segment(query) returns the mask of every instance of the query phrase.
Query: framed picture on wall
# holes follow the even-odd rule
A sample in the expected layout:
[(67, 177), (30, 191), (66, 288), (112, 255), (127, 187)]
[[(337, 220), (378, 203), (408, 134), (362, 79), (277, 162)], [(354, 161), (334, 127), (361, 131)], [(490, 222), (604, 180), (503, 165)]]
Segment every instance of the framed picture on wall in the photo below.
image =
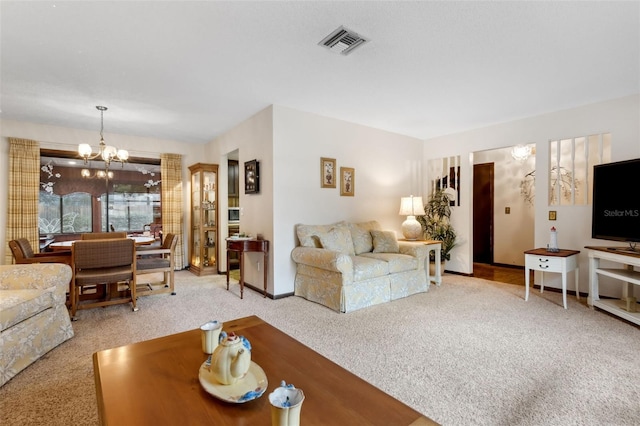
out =
[(336, 188), (336, 178), (335, 174), (336, 168), (336, 160), (331, 158), (321, 158), (320, 164), (321, 176), (321, 188)]
[(245, 183), (245, 194), (252, 194), (259, 193), (259, 163), (257, 160), (253, 160), (244, 163), (245, 173), (244, 171)]
[(355, 192), (355, 168), (340, 167), (340, 196), (354, 196)]

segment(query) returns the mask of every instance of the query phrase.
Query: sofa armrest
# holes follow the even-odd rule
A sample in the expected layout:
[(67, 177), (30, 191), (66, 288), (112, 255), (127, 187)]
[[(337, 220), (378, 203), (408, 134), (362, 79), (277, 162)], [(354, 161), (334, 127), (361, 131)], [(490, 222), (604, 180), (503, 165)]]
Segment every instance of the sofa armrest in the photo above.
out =
[(57, 287), (56, 292), (60, 292), (64, 296), (69, 287), (69, 283), (72, 277), (72, 270), (69, 265), (58, 263), (40, 263), (36, 264), (0, 265), (0, 289), (3, 290), (9, 289), (13, 290), (24, 289), (44, 289), (52, 287)]
[[(429, 251), (425, 244), (418, 242), (413, 242), (399, 241), (399, 253), (408, 255), (418, 258), (419, 264), (423, 265), (425, 260), (429, 256)], [(423, 266), (420, 267), (421, 270)]]
[(336, 272), (353, 274), (353, 261), (349, 255), (342, 253), (321, 248), (301, 247), (295, 247), (292, 252), (292, 258), (296, 263)]

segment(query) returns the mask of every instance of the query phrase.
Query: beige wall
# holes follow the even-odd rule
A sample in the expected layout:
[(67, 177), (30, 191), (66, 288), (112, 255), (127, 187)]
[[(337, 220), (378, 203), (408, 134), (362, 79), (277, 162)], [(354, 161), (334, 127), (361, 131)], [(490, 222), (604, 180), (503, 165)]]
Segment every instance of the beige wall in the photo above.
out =
[[(280, 106), (274, 106), (274, 187), (273, 196), (274, 232), (277, 244), (274, 255), (276, 265), (275, 276), (280, 293), (293, 292), (295, 268), (290, 256), (295, 244), (295, 225), (300, 223), (313, 224), (326, 224), (341, 220), (356, 221), (378, 220), (384, 229), (395, 230), (399, 236), (402, 222), (407, 218), (398, 215), (401, 197), (420, 193), (422, 189), (422, 180), (419, 174), (422, 142), (417, 139), (339, 120), (325, 117)], [(339, 188), (321, 188), (320, 177), (320, 157), (336, 158), (337, 168), (350, 167), (355, 169), (355, 193), (354, 197), (340, 196)]]
[[(239, 149), (241, 169), (244, 162), (255, 158), (261, 161), (261, 193), (256, 195), (244, 195), (243, 175), (240, 182), (241, 192), (240, 205), (244, 213), (241, 219), (241, 230), (252, 234), (261, 233), (271, 241), (271, 256), (269, 292), (277, 295), (292, 293), (295, 275), (295, 268), (290, 256), (295, 243), (295, 225), (299, 223), (329, 223), (341, 220), (379, 220), (384, 227), (399, 232), (403, 217), (398, 215), (399, 197), (421, 192), (420, 168), (421, 144), (419, 140), (339, 120), (324, 117), (279, 106), (272, 106), (258, 113), (209, 144), (207, 154), (222, 158), (231, 151)], [(320, 184), (320, 157), (336, 158), (338, 167), (355, 167), (355, 197), (341, 197), (338, 189), (321, 189)], [(262, 284), (262, 271), (257, 269), (261, 256), (252, 254), (246, 263), (247, 281), (258, 286)]]
[[(458, 155), (462, 155), (462, 205), (453, 212), (452, 221), (460, 237), (460, 245), (454, 249), (452, 260), (446, 267), (451, 270), (466, 273), (472, 273), (472, 209), (471, 202), (473, 154), (478, 151), (507, 147), (522, 143), (536, 143), (536, 157), (535, 230), (534, 243), (536, 247), (545, 247), (549, 239), (549, 229), (554, 225), (558, 230), (559, 244), (564, 248), (570, 248), (583, 251), (579, 254), (581, 291), (588, 291), (588, 261), (585, 245), (607, 245), (605, 241), (591, 239), (591, 206), (553, 206), (557, 213), (557, 222), (548, 221), (548, 177), (549, 140), (610, 132), (612, 136), (612, 160), (616, 161), (640, 157), (640, 94), (532, 117), (456, 134), (425, 140), (424, 157), (425, 165), (429, 159)], [(619, 286), (603, 286), (603, 295), (618, 296), (620, 292)], [(560, 288), (560, 281), (554, 273), (544, 284)]]
[[(239, 205), (241, 209), (240, 226), (240, 231), (253, 236), (260, 234), (271, 243), (271, 252), (277, 246), (273, 231), (273, 113), (272, 107), (268, 107), (239, 124), (207, 145), (206, 149), (208, 157), (215, 159), (220, 166), (219, 196), (220, 200), (220, 211), (225, 213), (227, 206), (227, 158), (229, 153), (238, 150), (239, 172), (240, 176), (239, 183), (240, 192)], [(253, 285), (261, 288), (263, 284), (263, 255), (256, 253), (246, 253), (245, 258), (245, 281)], [(260, 192), (256, 194), (245, 194), (244, 187), (244, 163), (256, 159), (260, 164)], [(274, 290), (273, 272), (276, 266), (273, 253), (270, 257), (268, 291), (273, 294)], [(226, 251), (222, 250), (220, 254), (221, 265), (220, 270), (226, 271)], [(227, 229), (227, 217), (223, 214), (220, 220), (220, 229)], [(221, 241), (221, 248), (225, 247), (223, 234)]]

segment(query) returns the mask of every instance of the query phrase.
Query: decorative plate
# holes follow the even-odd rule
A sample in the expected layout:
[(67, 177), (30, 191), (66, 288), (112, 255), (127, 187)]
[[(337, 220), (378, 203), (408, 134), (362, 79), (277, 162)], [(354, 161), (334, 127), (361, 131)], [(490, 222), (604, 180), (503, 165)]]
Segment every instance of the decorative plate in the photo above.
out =
[(266, 375), (261, 367), (251, 360), (249, 369), (245, 376), (234, 384), (228, 385), (223, 385), (218, 382), (209, 370), (206, 360), (201, 366), (199, 372), (199, 381), (204, 390), (215, 397), (223, 401), (233, 403), (244, 403), (260, 397), (265, 391), (268, 385), (268, 381)]

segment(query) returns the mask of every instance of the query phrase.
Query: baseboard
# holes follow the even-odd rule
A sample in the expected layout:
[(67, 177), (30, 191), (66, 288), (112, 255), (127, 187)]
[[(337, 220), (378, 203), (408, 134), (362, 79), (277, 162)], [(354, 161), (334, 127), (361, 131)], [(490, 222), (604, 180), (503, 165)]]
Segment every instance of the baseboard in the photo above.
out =
[[(544, 289), (545, 292), (548, 291), (559, 293), (562, 293), (562, 289), (553, 287), (545, 286)], [(576, 291), (567, 289), (567, 295), (571, 295), (574, 296), (576, 295)], [(532, 284), (532, 288), (535, 289), (540, 289), (540, 285), (538, 284)], [(582, 292), (580, 292), (580, 297), (588, 297), (588, 293)], [(608, 298), (605, 296), (599, 296), (602, 298)]]
[(525, 267), (520, 265), (506, 264), (498, 263), (494, 263), (490, 265), (493, 266), (507, 268), (523, 270), (525, 269)]
[[(267, 297), (273, 300), (276, 300), (288, 297), (294, 296), (294, 292), (281, 294), (275, 296), (267, 291)], [(245, 288), (248, 288), (262, 295), (264, 294), (264, 290), (262, 287), (260, 288), (249, 283), (245, 282), (244, 285)]]
[(444, 274), (445, 273), (449, 274), (462, 276), (469, 277), (473, 277), (473, 274), (465, 273), (454, 271), (445, 270), (441, 272)]

